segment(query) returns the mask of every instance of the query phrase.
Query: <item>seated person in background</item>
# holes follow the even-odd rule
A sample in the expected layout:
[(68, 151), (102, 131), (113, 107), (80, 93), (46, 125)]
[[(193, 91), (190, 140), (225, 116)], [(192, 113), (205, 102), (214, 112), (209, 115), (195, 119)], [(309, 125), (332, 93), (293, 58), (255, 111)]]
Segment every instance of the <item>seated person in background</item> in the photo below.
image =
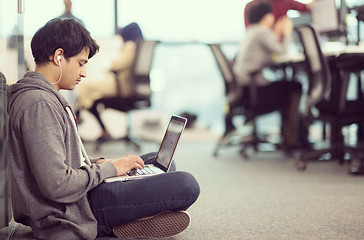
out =
[[(296, 82), (283, 80), (270, 82), (263, 77), (263, 69), (273, 63), (273, 54), (285, 54), (291, 41), (292, 27), (292, 22), (287, 17), (283, 17), (276, 22), (274, 29), (272, 29), (275, 20), (270, 3), (258, 2), (250, 6), (248, 17), (252, 25), (247, 29), (245, 38), (242, 42), (239, 52), (234, 63), (233, 70), (237, 78), (238, 83), (242, 89), (242, 94), (238, 102), (249, 103), (249, 87), (251, 83), (251, 74), (256, 72), (255, 77), (257, 88), (257, 107), (264, 106), (271, 106), (281, 110), (283, 143), (283, 146), (288, 149), (295, 148), (297, 145), (299, 117), (299, 104), (302, 92), (300, 83)], [(278, 41), (280, 35), (284, 35), (283, 42)]]
[(72, 4), (71, 0), (64, 0), (64, 4), (65, 8), (64, 9), (64, 13), (57, 18), (59, 18), (63, 19), (64, 18), (69, 18), (74, 19), (81, 23), (84, 27), (85, 25), (83, 21), (72, 14)]
[(250, 6), (258, 2), (266, 2), (271, 4), (273, 13), (275, 18), (275, 21), (279, 20), (281, 17), (285, 17), (287, 13), (288, 10), (296, 10), (303, 13), (308, 12), (309, 12), (311, 8), (314, 3), (314, 1), (309, 2), (311, 3), (304, 4), (294, 0), (253, 0), (246, 5), (244, 9), (244, 22), (246, 27), (250, 26), (250, 21), (248, 15), (249, 10)]
[(79, 137), (73, 113), (67, 102), (59, 92), (60, 89), (71, 90), (86, 77), (86, 65), (98, 50), (99, 46), (82, 25), (74, 19), (54, 19), (38, 30), (30, 42), (36, 66), (35, 71), (25, 73), (24, 77), (9, 87), (9, 99), (8, 103), (9, 121), (9, 158), (12, 182), (12, 202), (14, 221), (31, 227), (33, 236), (38, 239), (93, 239), (100, 237), (140, 238), (163, 237), (176, 235), (186, 229), (190, 221), (189, 215), (185, 211), (197, 200), (200, 190), (198, 183), (191, 174), (173, 169), (169, 172), (137, 180), (125, 182), (118, 181), (109, 183), (104, 182), (105, 178), (123, 175), (132, 169), (143, 169), (146, 163), (155, 163), (156, 154), (152, 153), (141, 156), (129, 155), (114, 159), (90, 159)]
[[(143, 39), (142, 31), (137, 23), (133, 22), (118, 30), (118, 34), (122, 37), (123, 43), (121, 50), (117, 58), (112, 61), (110, 72), (106, 74), (104, 79), (96, 82), (86, 82), (77, 89), (78, 97), (78, 109), (76, 114), (79, 118), (79, 111), (83, 109), (89, 110), (97, 119), (103, 131), (102, 135), (98, 140), (108, 139), (110, 136), (101, 120), (100, 116), (97, 110), (97, 106), (93, 103), (99, 99), (105, 97), (119, 96), (123, 98), (129, 98), (133, 92), (131, 80), (131, 72), (139, 42)], [(120, 92), (117, 91), (117, 80), (119, 82)]]

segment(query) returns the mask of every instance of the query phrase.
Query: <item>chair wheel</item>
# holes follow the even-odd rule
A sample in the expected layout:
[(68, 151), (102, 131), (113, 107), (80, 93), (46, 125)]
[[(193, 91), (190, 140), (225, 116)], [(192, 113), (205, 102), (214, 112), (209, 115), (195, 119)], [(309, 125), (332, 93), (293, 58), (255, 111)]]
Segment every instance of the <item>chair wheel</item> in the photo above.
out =
[(217, 157), (218, 156), (218, 152), (220, 148), (220, 144), (218, 144), (215, 148), (213, 154), (214, 157)]
[(246, 152), (246, 148), (245, 150), (244, 148), (240, 150), (240, 154), (243, 158), (248, 159), (249, 157)]
[(299, 160), (297, 161), (296, 161), (295, 165), (298, 170), (306, 170), (307, 163), (304, 161)]
[(95, 152), (99, 152), (100, 148), (101, 143), (100, 145), (100, 143), (96, 143), (95, 146), (94, 150)]

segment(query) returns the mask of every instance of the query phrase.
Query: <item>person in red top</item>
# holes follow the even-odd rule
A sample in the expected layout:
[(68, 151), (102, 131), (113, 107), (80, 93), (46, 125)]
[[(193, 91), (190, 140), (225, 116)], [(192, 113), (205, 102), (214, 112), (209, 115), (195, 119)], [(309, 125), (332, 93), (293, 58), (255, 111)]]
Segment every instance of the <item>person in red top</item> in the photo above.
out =
[(253, 0), (247, 4), (244, 10), (244, 17), (245, 25), (247, 28), (250, 24), (250, 23), (248, 19), (248, 13), (247, 15), (248, 10), (251, 5), (252, 4), (259, 1), (265, 1), (270, 3), (272, 7), (272, 10), (276, 20), (277, 21), (280, 17), (285, 16), (288, 10), (296, 10), (300, 12), (309, 12), (314, 1), (314, 0), (307, 4), (304, 4), (297, 1), (291, 0)]

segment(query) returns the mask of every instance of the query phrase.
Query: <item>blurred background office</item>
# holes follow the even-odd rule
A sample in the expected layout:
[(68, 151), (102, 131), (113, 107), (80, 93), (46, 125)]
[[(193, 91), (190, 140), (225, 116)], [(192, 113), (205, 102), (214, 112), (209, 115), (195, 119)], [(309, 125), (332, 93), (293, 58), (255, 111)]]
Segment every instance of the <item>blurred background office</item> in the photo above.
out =
[[(132, 22), (137, 22), (143, 30), (145, 39), (158, 40), (162, 43), (156, 47), (151, 72), (152, 103), (150, 110), (163, 111), (167, 115), (171, 113), (188, 113), (196, 116), (195, 125), (208, 130), (217, 135), (224, 132), (223, 115), (225, 101), (223, 80), (211, 52), (205, 43), (221, 43), (225, 54), (230, 59), (234, 58), (238, 50), (239, 43), (245, 36), (244, 7), (251, 1), (231, 0), (223, 2), (213, 2), (205, 0), (197, 1), (187, 0), (182, 3), (174, 1), (164, 0), (149, 1), (145, 0), (134, 1), (122, 0), (101, 2), (97, 1), (75, 0), (43, 1), (45, 0), (19, 1), (25, 3), (20, 6), (24, 12), (18, 13), (18, 1), (8, 2), (4, 0), (0, 0), (0, 32), (1, 44), (0, 67), (11, 84), (21, 77), (25, 71), (35, 69), (29, 46), (31, 37), (39, 27), (52, 18), (67, 14), (81, 20), (101, 46), (101, 50), (88, 64), (88, 77), (84, 81), (95, 81), (103, 78), (115, 56), (115, 49), (120, 49), (120, 43), (116, 33), (118, 27), (124, 26)], [(343, 42), (356, 43), (359, 39), (358, 35), (357, 6), (364, 4), (362, 0), (330, 0), (338, 10), (337, 21), (328, 21), (329, 17), (316, 19), (316, 16), (328, 16), (329, 9), (323, 9), (313, 14), (290, 10), (286, 13), (296, 25), (314, 20), (320, 22), (323, 32), (327, 30), (332, 35), (322, 35), (322, 41), (337, 40)], [(269, 132), (279, 132), (278, 124), (265, 124), (262, 129)], [(94, 133), (87, 132), (86, 139), (96, 139), (101, 133), (101, 129), (96, 128)], [(266, 116), (275, 122), (280, 120), (276, 113)], [(77, 100), (72, 96), (68, 96), (70, 103), (74, 107)], [(294, 54), (299, 50), (293, 45), (289, 54)], [(296, 1), (304, 4), (312, 2), (308, 0)], [(339, 39), (345, 33), (347, 39)], [(9, 43), (15, 39), (15, 46)], [(360, 35), (364, 35), (364, 31), (359, 31)]]
[[(240, 38), (242, 33), (241, 1), (233, 1), (229, 4), (221, 3), (212, 3), (208, 1), (188, 1), (181, 3), (163, 0), (153, 1), (117, 1), (117, 10), (113, 1), (100, 2), (94, 1), (72, 0), (72, 14), (83, 20), (93, 37), (99, 41), (101, 48), (99, 53), (88, 66), (88, 80), (102, 78), (110, 65), (115, 53), (114, 49), (121, 45), (115, 34), (115, 20), (120, 28), (133, 21), (138, 22), (141, 27), (146, 38), (170, 42), (185, 42), (181, 44), (172, 44), (160, 45), (156, 51), (152, 71), (153, 107), (170, 112), (180, 113), (186, 111), (199, 115), (198, 123), (204, 126), (221, 131), (219, 121), (221, 114), (216, 111), (222, 103), (223, 85), (213, 61), (212, 56), (206, 46), (193, 42), (218, 41), (232, 41)], [(26, 49), (29, 45), (30, 39), (37, 29), (50, 19), (63, 13), (65, 3), (61, 0), (51, 2), (47, 1), (38, 0), (30, 2), (25, 1), (25, 13), (21, 19)], [(13, 26), (18, 25), (17, 2), (9, 3), (1, 0), (0, 5), (1, 12), (1, 36), (5, 41), (13, 32)], [(13, 69), (5, 74), (12, 83), (18, 79), (16, 53), (14, 57), (1, 60)], [(25, 51), (25, 58), (29, 63), (32, 58), (29, 51)], [(209, 11), (202, 13), (200, 11), (209, 5)], [(117, 11), (117, 19), (114, 18), (114, 11)], [(176, 90), (188, 90), (188, 95), (183, 91)], [(16, 62), (10, 64), (11, 58)], [(3, 51), (7, 52), (5, 46)]]
[[(200, 0), (105, 0), (20, 0), (16, 1), (0, 0), (0, 70), (5, 76), (8, 84), (14, 83), (23, 76), (25, 71), (34, 70), (34, 64), (30, 49), (30, 41), (35, 32), (49, 20), (58, 16), (62, 16), (72, 3), (71, 14), (81, 20), (100, 45), (100, 51), (87, 63), (87, 78), (82, 81), (101, 81), (122, 46), (117, 32), (118, 28), (137, 21), (143, 31), (143, 39), (160, 41), (155, 50), (150, 75), (152, 95), (150, 107), (146, 111), (136, 111), (132, 114), (134, 127), (139, 124), (141, 131), (136, 135), (151, 137), (159, 140), (163, 133), (156, 133), (144, 128), (138, 120), (168, 120), (169, 114), (188, 114), (196, 117), (193, 127), (194, 132), (184, 146), (178, 150), (182, 160), (179, 166), (196, 174), (203, 190), (200, 201), (192, 211), (197, 220), (189, 233), (192, 239), (222, 239), (227, 237), (233, 239), (249, 238), (264, 239), (304, 239), (310, 235), (314, 239), (363, 239), (362, 226), (363, 198), (357, 197), (362, 187), (362, 178), (348, 178), (347, 171), (336, 165), (320, 166), (306, 174), (298, 174), (285, 157), (276, 153), (260, 155), (253, 161), (242, 161), (238, 151), (230, 151), (220, 158), (213, 160), (213, 147), (224, 130), (224, 109), (226, 101), (224, 80), (212, 53), (207, 43), (219, 43), (228, 59), (232, 61), (239, 49), (239, 43), (245, 37), (244, 9), (249, 0), (228, 0), (222, 1)], [(320, 40), (325, 51), (340, 50), (344, 45), (361, 46), (364, 38), (364, 11), (360, 6), (364, 5), (364, 0), (314, 0), (319, 5), (329, 3), (330, 8), (317, 8), (311, 13), (301, 13), (290, 9), (287, 13), (294, 25), (315, 22), (321, 34)], [(103, 114), (107, 120), (106, 124), (112, 131), (113, 137), (119, 137), (125, 134), (126, 116), (110, 109)], [(83, 139), (92, 141), (101, 136), (102, 131), (91, 114), (84, 112), (85, 120), (78, 128)], [(258, 120), (261, 131), (274, 135), (280, 135), (279, 113), (271, 113)], [(229, 167), (234, 174), (232, 178), (218, 179), (215, 174)], [(114, 156), (125, 150), (128, 154), (130, 149), (117, 146), (102, 152)], [(288, 55), (292, 56), (303, 51), (297, 42), (293, 42)], [(310, 128), (312, 140), (321, 139), (321, 129)], [(349, 86), (349, 97), (356, 98), (356, 84)], [(9, 207), (0, 194), (0, 211)], [(77, 99), (66, 95), (72, 105), (76, 105)], [(3, 170), (7, 167), (3, 155), (0, 163)], [(2, 182), (0, 192), (2, 195), (7, 184)], [(351, 229), (359, 230), (357, 235), (349, 233)], [(267, 77), (278, 73), (267, 70)], [(299, 74), (298, 80), (305, 79), (305, 74)], [(308, 3), (312, 0), (296, 0), (302, 3)], [(236, 118), (237, 123), (242, 125), (243, 119)], [(0, 223), (0, 227), (6, 225), (8, 219)], [(222, 228), (215, 223), (227, 223)], [(164, 124), (159, 124), (162, 131), (166, 128)], [(223, 235), (215, 234), (220, 228)], [(6, 149), (6, 144), (2, 144), (1, 148)], [(89, 148), (90, 153), (94, 155), (93, 149)], [(5, 134), (0, 139), (7, 139)], [(0, 101), (3, 106), (6, 101)], [(153, 121), (148, 125), (153, 127)], [(155, 150), (155, 143), (151, 148)]]
[[(186, 112), (197, 115), (196, 125), (206, 128), (217, 134), (223, 133), (223, 125), (224, 85), (211, 53), (204, 43), (218, 42), (224, 44), (224, 50), (229, 58), (233, 58), (238, 50), (238, 44), (245, 34), (243, 15), (243, 10), (248, 1), (235, 0), (211, 2), (206, 0), (198, 1), (187, 0), (182, 3), (174, 1), (164, 0), (149, 1), (145, 0), (133, 1), (123, 0), (98, 2), (100, 1), (72, 0), (72, 14), (83, 21), (94, 38), (98, 40), (101, 46), (100, 52), (89, 64), (87, 81), (102, 78), (115, 54), (114, 49), (120, 45), (115, 35), (116, 28), (134, 21), (140, 25), (146, 39), (161, 40), (164, 44), (159, 45), (156, 50), (151, 73), (152, 101), (152, 109), (156, 109), (170, 113), (181, 113)], [(24, 36), (24, 60), (27, 64), (25, 68), (33, 69), (34, 65), (29, 48), (30, 39), (37, 29), (50, 19), (64, 14), (65, 7), (69, 5), (70, 1), (49, 1), (39, 0), (25, 1), (24, 8), (24, 14), (18, 14), (16, 1), (9, 2), (1, 0), (0, 5), (1, 12), (0, 19), (1, 53), (0, 66), (10, 83), (16, 81), (22, 73), (22, 69), (16, 67), (18, 62), (22, 63), (22, 59), (17, 60), (16, 49), (7, 49), (6, 45), (10, 36), (19, 34)], [(354, 12), (345, 16), (350, 41), (356, 41), (357, 23)], [(352, 7), (362, 4), (362, 0), (346, 0), (347, 6)], [(287, 16), (299, 19), (301, 15), (299, 12), (290, 10)], [(307, 3), (312, 1), (301, 0), (297, 2)], [(336, 4), (340, 6), (340, 0), (335, 0)]]

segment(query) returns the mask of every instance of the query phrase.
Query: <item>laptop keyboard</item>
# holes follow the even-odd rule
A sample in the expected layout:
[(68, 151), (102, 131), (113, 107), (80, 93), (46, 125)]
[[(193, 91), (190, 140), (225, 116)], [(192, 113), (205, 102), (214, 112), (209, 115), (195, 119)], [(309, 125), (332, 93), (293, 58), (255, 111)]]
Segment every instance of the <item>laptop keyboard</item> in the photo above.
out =
[(153, 174), (156, 172), (154, 171), (150, 168), (148, 167), (146, 167), (142, 169), (136, 169), (134, 168), (130, 170), (127, 174), (129, 176), (135, 176), (144, 175)]

